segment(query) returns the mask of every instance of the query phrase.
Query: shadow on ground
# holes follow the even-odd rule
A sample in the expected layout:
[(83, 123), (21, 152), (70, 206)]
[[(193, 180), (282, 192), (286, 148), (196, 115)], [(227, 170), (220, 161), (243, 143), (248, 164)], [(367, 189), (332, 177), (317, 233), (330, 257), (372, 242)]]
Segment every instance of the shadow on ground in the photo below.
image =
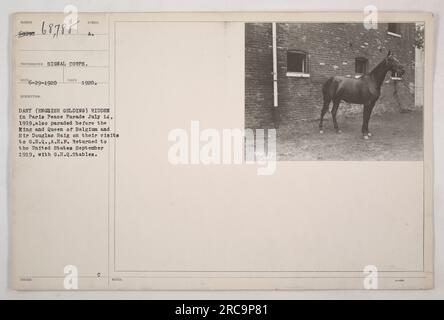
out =
[(338, 123), (341, 130), (341, 135), (335, 132), (330, 118), (324, 120), (324, 134), (319, 134), (318, 121), (301, 121), (281, 126), (277, 131), (277, 159), (281, 161), (302, 160), (343, 160), (354, 161), (358, 160), (379, 161), (414, 161), (423, 160), (423, 115), (419, 110), (406, 113), (388, 113), (372, 116), (369, 128), (373, 135), (369, 140), (364, 140), (361, 133), (362, 115), (344, 116), (338, 119)]

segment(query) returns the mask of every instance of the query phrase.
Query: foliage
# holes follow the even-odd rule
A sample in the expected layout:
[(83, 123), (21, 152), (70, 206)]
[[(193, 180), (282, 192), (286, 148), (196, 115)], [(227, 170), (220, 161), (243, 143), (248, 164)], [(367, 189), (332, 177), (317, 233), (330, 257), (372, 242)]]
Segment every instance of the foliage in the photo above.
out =
[(424, 24), (418, 24), (416, 27), (415, 40), (415, 44), (414, 42), (415, 47), (419, 49), (423, 49), (424, 47), (424, 36), (425, 38), (424, 31)]

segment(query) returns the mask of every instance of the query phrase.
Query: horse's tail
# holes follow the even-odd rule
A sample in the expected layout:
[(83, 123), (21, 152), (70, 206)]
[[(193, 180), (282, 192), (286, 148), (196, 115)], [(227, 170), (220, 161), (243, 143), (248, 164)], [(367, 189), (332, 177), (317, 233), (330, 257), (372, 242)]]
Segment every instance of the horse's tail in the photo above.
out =
[(322, 91), (323, 95), (324, 103), (329, 102), (331, 101), (333, 94), (332, 86), (334, 78), (335, 77), (331, 77), (323, 84)]

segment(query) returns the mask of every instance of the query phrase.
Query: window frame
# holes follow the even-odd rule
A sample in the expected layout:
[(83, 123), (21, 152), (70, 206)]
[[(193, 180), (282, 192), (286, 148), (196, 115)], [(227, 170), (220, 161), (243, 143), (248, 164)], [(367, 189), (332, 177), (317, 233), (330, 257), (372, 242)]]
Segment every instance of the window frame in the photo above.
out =
[[(399, 27), (399, 23), (388, 23), (387, 30), (387, 34), (398, 38), (402, 37)], [(391, 28), (391, 26), (395, 26), (395, 30), (390, 30)]]
[[(369, 61), (368, 58), (364, 57), (356, 57), (355, 60), (355, 78), (359, 78), (364, 75), (364, 74), (368, 72)], [(357, 72), (358, 63), (363, 63), (364, 67), (364, 71), (363, 73)]]
[[(289, 77), (297, 77), (308, 78), (310, 77), (308, 53), (307, 52), (302, 50), (290, 49), (291, 50), (287, 50), (287, 58), (286, 71), (286, 75)], [(292, 54), (296, 54), (303, 55), (304, 57), (302, 67), (302, 72), (300, 71), (290, 71), (288, 70), (289, 62), (289, 56)]]
[(402, 76), (398, 76), (396, 72), (394, 71), (392, 71), (391, 74), (391, 80), (395, 81), (399, 81), (403, 80)]

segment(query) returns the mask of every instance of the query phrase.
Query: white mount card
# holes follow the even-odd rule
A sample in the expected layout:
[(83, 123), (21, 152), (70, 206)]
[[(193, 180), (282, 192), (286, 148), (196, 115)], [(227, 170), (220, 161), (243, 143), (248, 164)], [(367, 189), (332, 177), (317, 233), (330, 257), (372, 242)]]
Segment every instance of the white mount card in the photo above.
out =
[(160, 290), (313, 289), (425, 289), (433, 287), (432, 183), (432, 100), (433, 20), (428, 13), (379, 13), (378, 20), (369, 24), (362, 13), (286, 13), (17, 13), (11, 18), (12, 62), (10, 149), (11, 287), (18, 290)]

